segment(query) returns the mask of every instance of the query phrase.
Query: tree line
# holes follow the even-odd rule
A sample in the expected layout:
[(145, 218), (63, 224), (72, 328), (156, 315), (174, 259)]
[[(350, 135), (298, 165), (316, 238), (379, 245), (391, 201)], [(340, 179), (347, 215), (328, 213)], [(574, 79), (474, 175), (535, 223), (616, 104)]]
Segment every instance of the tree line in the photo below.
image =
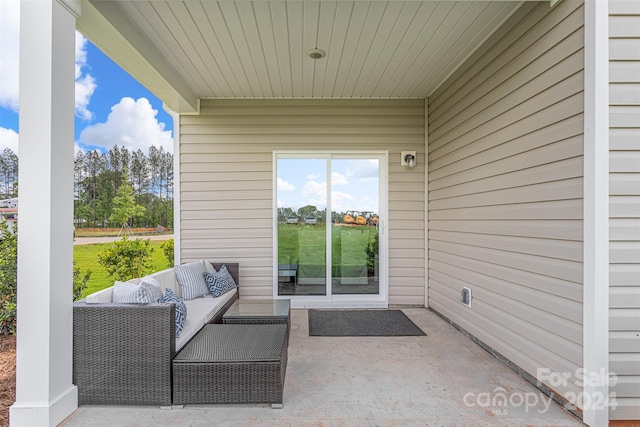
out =
[(130, 227), (155, 227), (159, 225), (173, 229), (173, 155), (162, 148), (150, 147), (147, 154), (139, 149), (135, 151), (115, 146), (104, 154), (96, 150), (85, 152), (80, 151), (76, 154), (74, 164), (74, 221), (76, 227), (119, 227), (124, 224), (116, 224), (113, 219), (114, 203), (124, 179), (128, 179), (128, 183), (132, 187), (136, 203), (144, 208), (144, 212), (130, 220)]
[(18, 157), (11, 149), (5, 148), (0, 155), (0, 199), (4, 199), (17, 197), (18, 187)]
[[(159, 225), (173, 229), (173, 155), (162, 148), (150, 147), (147, 154), (140, 150), (133, 151), (115, 146), (107, 152), (102, 153), (97, 150), (86, 152), (79, 151), (74, 158), (74, 223), (76, 227), (119, 227), (124, 224), (116, 224), (114, 220), (110, 220), (114, 212), (114, 200), (122, 183), (123, 177), (127, 177), (133, 191), (136, 203), (144, 208), (144, 212), (131, 220), (130, 227), (155, 227)], [(18, 197), (18, 156), (10, 148), (5, 148), (0, 155), (0, 199), (4, 199)]]

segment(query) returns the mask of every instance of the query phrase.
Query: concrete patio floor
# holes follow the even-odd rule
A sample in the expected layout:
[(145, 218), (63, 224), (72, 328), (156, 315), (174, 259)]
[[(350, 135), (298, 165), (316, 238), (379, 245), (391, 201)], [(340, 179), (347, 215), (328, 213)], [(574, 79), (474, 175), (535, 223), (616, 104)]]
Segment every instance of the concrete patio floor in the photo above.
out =
[[(580, 426), (584, 424), (428, 309), (410, 308), (402, 310), (428, 335), (415, 337), (308, 337), (308, 314), (306, 310), (293, 310), (283, 409), (273, 409), (267, 404), (228, 405), (188, 405), (181, 409), (161, 409), (157, 407), (133, 407), (82, 406), (64, 422), (64, 426), (351, 426)], [(501, 394), (508, 398), (507, 406), (493, 406), (491, 400)]]

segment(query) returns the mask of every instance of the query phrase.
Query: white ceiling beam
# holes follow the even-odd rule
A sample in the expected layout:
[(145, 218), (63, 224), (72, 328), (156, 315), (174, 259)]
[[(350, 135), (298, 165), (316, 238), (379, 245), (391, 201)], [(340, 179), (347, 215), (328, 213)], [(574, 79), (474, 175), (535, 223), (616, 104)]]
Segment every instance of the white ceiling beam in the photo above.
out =
[(81, 13), (81, 1), (79, 0), (58, 0), (58, 4), (59, 3), (70, 13), (71, 13), (74, 18), (77, 18)]
[(197, 114), (199, 110), (199, 98), (186, 83), (174, 67), (170, 65), (159, 51), (138, 30), (122, 12), (116, 1), (100, 1), (82, 0), (81, 14), (77, 20), (77, 29), (81, 33), (140, 83), (162, 100), (167, 107), (180, 114)]

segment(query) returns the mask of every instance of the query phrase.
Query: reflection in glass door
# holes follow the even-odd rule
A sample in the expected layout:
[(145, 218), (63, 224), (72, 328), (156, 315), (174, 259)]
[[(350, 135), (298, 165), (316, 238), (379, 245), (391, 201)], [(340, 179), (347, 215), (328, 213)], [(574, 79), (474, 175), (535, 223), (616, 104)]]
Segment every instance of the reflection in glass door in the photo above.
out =
[(305, 298), (323, 297), (323, 301), (348, 298), (357, 300), (382, 296), (380, 275), (381, 267), (381, 214), (385, 205), (381, 202), (381, 160), (384, 155), (296, 154), (285, 153), (276, 155), (276, 176), (277, 222), (275, 232), (277, 248), (277, 295)]
[(331, 164), (332, 185), (331, 190), (332, 280), (331, 284), (332, 294), (338, 295), (353, 294), (379, 294), (379, 232), (378, 228), (379, 216), (379, 159), (332, 159)]
[(277, 205), (278, 295), (327, 295), (326, 274), (326, 204), (327, 172), (326, 159), (292, 158), (277, 159)]

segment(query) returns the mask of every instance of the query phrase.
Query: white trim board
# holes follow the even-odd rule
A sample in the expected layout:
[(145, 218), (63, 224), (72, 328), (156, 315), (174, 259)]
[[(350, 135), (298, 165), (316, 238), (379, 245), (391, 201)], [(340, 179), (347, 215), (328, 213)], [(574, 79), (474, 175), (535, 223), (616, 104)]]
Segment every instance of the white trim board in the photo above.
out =
[[(585, 59), (584, 102), (584, 201), (583, 314), (583, 367), (587, 373), (607, 372), (609, 365), (609, 173), (609, 50), (608, 0), (586, 0), (585, 5)], [(584, 422), (591, 426), (606, 426), (608, 422), (608, 406), (585, 405), (582, 409)], [(583, 392), (593, 399), (599, 396), (608, 396), (609, 391), (606, 379), (602, 377), (601, 381), (585, 381)]]

